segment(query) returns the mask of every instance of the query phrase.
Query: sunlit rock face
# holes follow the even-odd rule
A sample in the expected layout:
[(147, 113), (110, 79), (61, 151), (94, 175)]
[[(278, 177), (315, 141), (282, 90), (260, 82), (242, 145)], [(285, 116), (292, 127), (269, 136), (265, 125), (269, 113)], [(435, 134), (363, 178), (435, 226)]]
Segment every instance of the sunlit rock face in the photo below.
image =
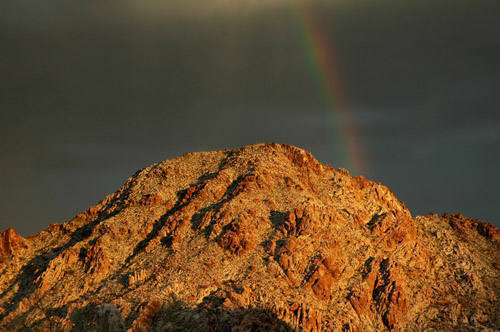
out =
[(204, 330), (303, 330), (307, 331), (336, 330), (494, 329), (499, 326), (499, 257), (500, 231), (493, 225), (459, 215), (432, 215), (413, 217), (402, 202), (386, 187), (361, 177), (351, 177), (346, 169), (337, 169), (319, 162), (309, 153), (293, 146), (276, 144), (258, 144), (231, 150), (193, 153), (152, 165), (137, 172), (116, 192), (67, 222), (52, 225), (45, 231), (25, 239), (10, 229), (0, 234), (0, 327), (4, 330), (29, 329), (44, 331), (62, 330), (135, 331)]

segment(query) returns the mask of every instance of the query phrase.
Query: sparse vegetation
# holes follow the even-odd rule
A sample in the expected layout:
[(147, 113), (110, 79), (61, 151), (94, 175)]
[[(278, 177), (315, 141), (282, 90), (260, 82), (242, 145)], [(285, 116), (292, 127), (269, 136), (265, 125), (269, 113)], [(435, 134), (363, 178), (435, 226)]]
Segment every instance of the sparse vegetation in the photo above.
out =
[(387, 187), (360, 177), (351, 177), (346, 170), (337, 170), (314, 159), (310, 153), (288, 145), (260, 144), (238, 149), (187, 154), (140, 170), (117, 191), (72, 220), (24, 240), (11, 229), (0, 234), (0, 330), (71, 331), (117, 331), (129, 329), (136, 331), (228, 331), (353, 330), (498, 329), (500, 276), (499, 248), (500, 232), (493, 225), (459, 215), (431, 215), (414, 217)]

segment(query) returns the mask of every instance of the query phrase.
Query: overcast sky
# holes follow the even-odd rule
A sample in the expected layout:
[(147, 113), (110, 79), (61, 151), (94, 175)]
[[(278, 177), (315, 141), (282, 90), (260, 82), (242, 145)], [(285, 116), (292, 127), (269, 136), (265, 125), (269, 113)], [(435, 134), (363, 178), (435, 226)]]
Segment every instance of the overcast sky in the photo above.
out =
[[(325, 107), (290, 2), (285, 0), (249, 1), (168, 1), (138, 0), (116, 1), (36, 1), (4, 0), (0, 2), (0, 216), (0, 229), (13, 227), (25, 236), (43, 230), (49, 223), (66, 221), (116, 190), (138, 169), (185, 152), (218, 149), (271, 141), (296, 145), (312, 152), (316, 158), (337, 168), (348, 166), (339, 153), (343, 138), (327, 120)], [(414, 214), (458, 212), (499, 225), (500, 202), (496, 188), (500, 187), (500, 2), (472, 0), (336, 1), (310, 0), (310, 5), (330, 47), (335, 50), (340, 79), (349, 108), (350, 120), (338, 117), (340, 127), (350, 124), (357, 128), (356, 140), (367, 160), (354, 174), (360, 174), (389, 186)]]

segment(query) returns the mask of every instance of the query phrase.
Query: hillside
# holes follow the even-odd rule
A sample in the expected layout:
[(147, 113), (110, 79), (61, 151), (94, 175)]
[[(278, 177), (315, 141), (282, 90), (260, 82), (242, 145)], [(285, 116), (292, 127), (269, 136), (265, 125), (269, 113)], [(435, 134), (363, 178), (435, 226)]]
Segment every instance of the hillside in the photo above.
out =
[(440, 216), (434, 214), (413, 217), (403, 203), (386, 187), (361, 177), (351, 177), (347, 171), (319, 163), (309, 152), (288, 145), (259, 144), (232, 150), (191, 153), (144, 168), (132, 176), (119, 190), (69, 221), (50, 225), (47, 230), (25, 239), (10, 228), (0, 234), (0, 330), (71, 331), (175, 331), (180, 330), (221, 331), (276, 330), (331, 331), (456, 329), (469, 330), (500, 329), (500, 231), (493, 225), (456, 214)]

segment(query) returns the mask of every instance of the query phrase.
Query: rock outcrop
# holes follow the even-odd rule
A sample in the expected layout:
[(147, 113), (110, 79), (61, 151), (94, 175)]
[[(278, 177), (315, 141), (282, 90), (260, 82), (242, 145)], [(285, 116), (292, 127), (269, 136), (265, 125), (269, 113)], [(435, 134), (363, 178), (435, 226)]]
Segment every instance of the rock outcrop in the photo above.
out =
[(75, 331), (173, 331), (177, 330), (296, 331), (445, 330), (480, 330), (500, 328), (500, 232), (495, 226), (457, 214), (412, 216), (403, 203), (385, 186), (318, 162), (310, 153), (292, 146), (276, 144), (259, 144), (233, 150), (193, 153), (152, 165), (137, 172), (116, 192), (65, 223), (52, 225), (45, 231), (25, 239), (10, 229), (0, 234), (0, 330)]
[(21, 252), (27, 248), (27, 244), (26, 240), (22, 237), (21, 237), (14, 229), (10, 228), (0, 233), (0, 257), (13, 255)]

